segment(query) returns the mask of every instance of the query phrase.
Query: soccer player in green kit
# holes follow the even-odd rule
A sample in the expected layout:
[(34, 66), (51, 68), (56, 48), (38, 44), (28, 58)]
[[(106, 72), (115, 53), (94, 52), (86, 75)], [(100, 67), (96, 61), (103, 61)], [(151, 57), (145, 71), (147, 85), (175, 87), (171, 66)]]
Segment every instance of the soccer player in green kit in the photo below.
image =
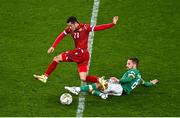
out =
[(109, 98), (108, 97), (108, 95), (120, 96), (123, 94), (130, 94), (132, 90), (136, 88), (136, 86), (141, 85), (145, 86), (146, 87), (150, 87), (156, 84), (159, 81), (156, 79), (152, 80), (148, 82), (144, 81), (141, 77), (141, 75), (138, 69), (137, 68), (139, 64), (139, 60), (136, 58), (129, 58), (127, 61), (126, 68), (127, 66), (127, 72), (125, 72), (123, 76), (119, 78), (119, 79), (115, 77), (111, 77), (108, 81), (104, 81), (104, 84), (95, 83), (90, 85), (86, 85), (79, 87), (66, 87), (64, 88), (77, 95), (78, 95), (79, 92), (89, 92), (93, 94), (94, 95), (99, 96), (103, 99)]

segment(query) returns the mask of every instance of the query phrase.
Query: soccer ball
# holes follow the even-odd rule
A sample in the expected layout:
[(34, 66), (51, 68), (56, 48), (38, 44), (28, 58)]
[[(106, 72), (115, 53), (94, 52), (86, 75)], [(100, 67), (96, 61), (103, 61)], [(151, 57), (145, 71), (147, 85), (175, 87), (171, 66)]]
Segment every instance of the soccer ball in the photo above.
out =
[(60, 100), (61, 104), (66, 105), (70, 105), (71, 104), (73, 100), (72, 96), (68, 93), (64, 93), (60, 96)]

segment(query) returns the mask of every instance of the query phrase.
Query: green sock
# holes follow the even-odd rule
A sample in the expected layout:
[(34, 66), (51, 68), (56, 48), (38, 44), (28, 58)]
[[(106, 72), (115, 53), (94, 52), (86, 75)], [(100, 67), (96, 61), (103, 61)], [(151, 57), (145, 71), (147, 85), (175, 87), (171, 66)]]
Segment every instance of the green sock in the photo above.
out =
[(91, 93), (96, 96), (100, 96), (102, 93), (98, 90), (93, 90)]
[(80, 91), (85, 92), (89, 92), (96, 89), (96, 84), (94, 83), (95, 84), (81, 86), (80, 89)]

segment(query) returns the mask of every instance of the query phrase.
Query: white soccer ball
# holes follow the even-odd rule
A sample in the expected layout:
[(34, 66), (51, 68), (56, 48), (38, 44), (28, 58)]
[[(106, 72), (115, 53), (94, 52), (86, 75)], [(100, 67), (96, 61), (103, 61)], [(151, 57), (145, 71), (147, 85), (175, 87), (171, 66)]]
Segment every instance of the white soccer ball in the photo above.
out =
[(63, 93), (60, 97), (60, 102), (64, 105), (70, 105), (72, 103), (73, 99), (71, 95), (72, 94), (67, 93)]

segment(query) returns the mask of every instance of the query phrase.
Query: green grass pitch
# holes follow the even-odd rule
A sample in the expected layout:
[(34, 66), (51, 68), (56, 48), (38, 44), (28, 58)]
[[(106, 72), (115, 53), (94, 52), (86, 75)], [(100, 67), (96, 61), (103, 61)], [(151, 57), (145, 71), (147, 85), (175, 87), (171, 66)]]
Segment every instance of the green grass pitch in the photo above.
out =
[[(119, 21), (116, 27), (105, 31), (100, 31), (95, 33), (92, 57), (90, 69), (90, 74), (100, 76), (104, 75), (107, 77), (113, 76), (120, 77), (125, 71), (124, 65), (128, 57), (138, 57), (140, 60), (140, 69), (142, 76), (145, 80), (159, 79), (159, 84), (151, 88), (138, 87), (129, 95), (118, 97), (111, 97), (105, 101), (91, 95), (86, 96), (84, 116), (172, 116), (180, 116), (180, 91), (179, 87), (180, 83), (180, 56), (179, 49), (180, 45), (179, 41), (180, 37), (179, 27), (180, 19), (180, 4), (179, 0), (101, 0), (98, 16), (97, 24), (99, 24), (111, 22), (112, 17), (116, 15), (120, 17)], [(77, 71), (76, 63), (61, 63), (49, 79), (47, 84), (43, 84), (33, 78), (33, 74), (42, 74), (54, 56), (65, 50), (73, 49), (74, 44), (70, 36), (66, 37), (58, 46), (53, 54), (47, 54), (47, 50), (51, 45), (59, 33), (64, 29), (66, 18), (72, 15), (76, 16), (81, 22), (90, 23), (93, 1), (91, 0), (5, 0), (0, 0), (0, 116), (76, 116), (76, 112), (78, 103), (78, 96), (73, 96), (73, 103), (69, 106), (64, 106), (59, 103), (59, 97), (63, 92), (68, 92), (63, 89), (65, 85), (74, 86), (79, 86), (80, 82)]]

